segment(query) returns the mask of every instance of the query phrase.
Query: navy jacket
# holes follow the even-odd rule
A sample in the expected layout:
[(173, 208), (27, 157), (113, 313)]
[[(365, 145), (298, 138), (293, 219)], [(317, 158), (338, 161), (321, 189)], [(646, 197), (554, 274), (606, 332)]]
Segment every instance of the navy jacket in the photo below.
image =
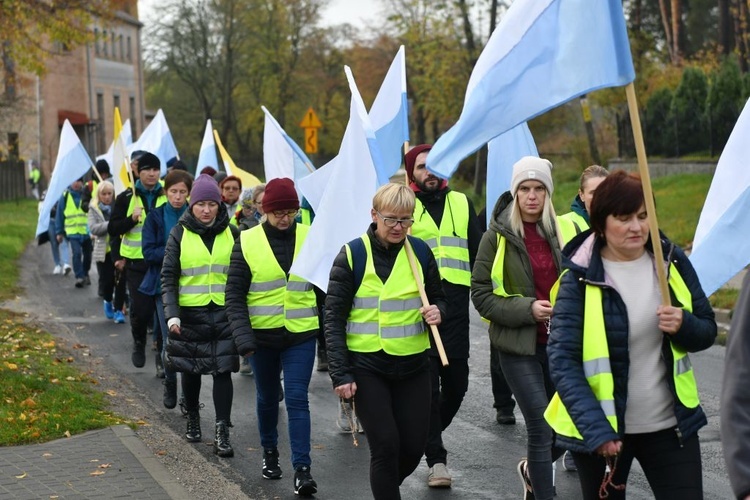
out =
[[(564, 249), (564, 268), (571, 270), (563, 275), (552, 315), (550, 337), (547, 349), (551, 379), (584, 441), (557, 435), (557, 446), (585, 453), (592, 453), (605, 442), (622, 438), (627, 431), (624, 421), (627, 398), (629, 359), (628, 345), (629, 327), (626, 307), (619, 293), (612, 287), (605, 274), (600, 252), (604, 242), (589, 230), (577, 235)], [(585, 288), (586, 284), (601, 286), (603, 296), (603, 311), (612, 372), (614, 380), (614, 396), (619, 433), (614, 432), (586, 380), (582, 366), (583, 328)], [(704, 350), (713, 345), (717, 332), (713, 311), (701, 287), (694, 269), (681, 249), (662, 237), (663, 259), (675, 265), (692, 295), (692, 314), (684, 309), (681, 329), (674, 335), (663, 334), (662, 358), (667, 366), (667, 373), (672, 374), (673, 357), (669, 342), (673, 342), (689, 352)], [(701, 406), (691, 409), (682, 406), (677, 398), (672, 376), (666, 378), (674, 398), (674, 412), (682, 438), (689, 438), (708, 422)], [(650, 239), (646, 250), (653, 252)], [(672, 294), (672, 304), (678, 304)]]

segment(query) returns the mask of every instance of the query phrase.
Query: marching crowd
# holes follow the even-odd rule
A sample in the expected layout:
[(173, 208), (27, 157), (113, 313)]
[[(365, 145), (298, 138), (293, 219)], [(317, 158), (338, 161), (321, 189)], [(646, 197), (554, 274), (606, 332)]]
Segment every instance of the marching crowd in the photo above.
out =
[[(202, 375), (212, 375), (215, 413), (214, 452), (222, 458), (235, 455), (230, 440), (233, 371), (255, 376), (258, 431), (263, 449), (261, 476), (272, 481), (282, 478), (277, 426), (281, 398), (285, 399), (294, 492), (305, 497), (318, 492), (312, 473), (308, 389), (317, 356), (318, 370), (328, 370), (335, 393), (341, 398), (342, 427), (365, 433), (370, 447), (370, 488), (375, 499), (400, 499), (399, 487), (425, 457), (429, 470), (428, 487), (449, 488), (453, 481), (442, 436), (459, 410), (469, 384), (469, 301), (488, 323), (492, 379), (498, 423), (515, 425), (514, 407), (517, 403), (526, 424), (527, 454), (516, 465), (525, 498), (551, 499), (554, 495), (553, 463), (564, 454), (564, 469), (578, 471), (582, 499), (622, 498), (633, 459), (639, 462), (656, 498), (702, 499), (702, 476), (698, 430), (706, 423), (688, 354), (711, 347), (717, 332), (712, 309), (685, 254), (662, 234), (660, 255), (654, 253), (641, 183), (637, 175), (593, 166), (585, 169), (570, 213), (557, 217), (552, 206), (552, 163), (528, 156), (514, 164), (511, 186), (489, 210), (486, 232), (470, 200), (425, 169), (430, 144), (413, 147), (404, 157), (408, 185), (389, 183), (378, 189), (372, 201), (371, 222), (360, 237), (345, 244), (333, 262), (327, 291), (289, 272), (309, 232), (314, 214), (303, 204), (291, 179), (279, 178), (245, 191), (239, 178), (205, 170), (194, 180), (179, 160), (170, 162), (167, 175), (160, 180), (160, 159), (140, 150), (131, 157), (135, 186), (115, 196), (106, 162), (97, 162), (98, 181), (75, 180), (59, 200), (49, 228), (56, 274), (75, 274), (75, 288), (88, 287), (91, 262), (96, 262), (104, 314), (115, 323), (124, 323), (127, 310), (133, 339), (132, 364), (144, 368), (150, 329), (155, 332), (157, 375), (164, 378), (163, 405), (170, 409), (180, 405), (187, 420), (185, 440), (198, 443), (202, 438), (199, 400)], [(667, 270), (670, 305), (663, 305), (656, 266)], [(182, 396), (177, 398), (178, 373)]]

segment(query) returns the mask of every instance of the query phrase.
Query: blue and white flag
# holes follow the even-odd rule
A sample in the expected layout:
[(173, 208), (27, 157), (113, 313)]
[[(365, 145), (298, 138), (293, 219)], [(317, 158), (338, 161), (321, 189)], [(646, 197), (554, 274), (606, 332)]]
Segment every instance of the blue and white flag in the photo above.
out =
[(334, 164), (335, 168), (331, 173), (328, 186), (324, 193), (313, 221), (308, 236), (292, 266), (290, 273), (298, 275), (313, 283), (324, 291), (327, 289), (332, 263), (344, 244), (362, 235), (372, 221), (371, 215), (372, 199), (378, 187), (378, 181), (374, 163), (370, 154), (365, 154), (369, 149), (368, 136), (372, 133), (364, 104), (354, 82), (350, 78), (349, 82), (352, 95), (350, 110), (350, 117), (339, 152), (338, 159)]
[(712, 294), (750, 263), (750, 193), (750, 170), (747, 164), (750, 148), (747, 141), (750, 136), (750, 99), (738, 119), (721, 155), (697, 226), (690, 259), (696, 271), (704, 291), (707, 296)]
[(294, 180), (295, 184), (315, 170), (311, 161), (291, 137), (285, 131), (265, 106), (260, 106), (265, 115), (263, 149), (265, 182), (275, 178), (288, 178)]
[(211, 120), (207, 119), (206, 125), (196, 168), (196, 178), (202, 173), (203, 169), (210, 166), (218, 172), (220, 169), (220, 164), (218, 159)]
[(82, 177), (94, 166), (91, 159), (67, 118), (62, 128), (59, 146), (55, 164), (44, 201), (40, 210), (36, 232), (36, 236), (47, 231), (49, 226), (50, 214), (52, 208), (58, 201), (64, 192), (73, 182)]
[(495, 205), (500, 196), (506, 191), (510, 189), (513, 165), (524, 156), (538, 156), (538, 152), (532, 135), (526, 121), (495, 138), (488, 143), (488, 154), (486, 188), (486, 224), (488, 225)]
[[(137, 141), (128, 148), (130, 154), (136, 150), (141, 150), (150, 152), (159, 158), (161, 164), (160, 171), (162, 177), (166, 175), (167, 171), (167, 162), (171, 159), (179, 156), (177, 149), (164, 115), (163, 111), (159, 109), (154, 118), (145, 129)], [(218, 164), (211, 165), (218, 170)]]
[(369, 117), (373, 126), (382, 156), (382, 164), (375, 163), (380, 183), (385, 184), (398, 170), (402, 163), (404, 142), (409, 141), (408, 110), (406, 79), (405, 48), (401, 46), (392, 62), (369, 112)]
[[(368, 114), (379, 146), (380, 159), (375, 158), (378, 180), (381, 185), (388, 182), (401, 166), (404, 143), (409, 140), (408, 117), (406, 90), (405, 49), (401, 46), (390, 66), (371, 108)], [(338, 159), (335, 157), (325, 165), (309, 176), (299, 182), (298, 187), (316, 213), (318, 212), (318, 204), (322, 198)]]
[(459, 121), (435, 143), (427, 158), (427, 168), (437, 175), (449, 179), (461, 161), (493, 138), (528, 120), (583, 94), (602, 88), (625, 85), (633, 81), (635, 76), (621, 0), (515, 0), (488, 41), (474, 68), (467, 87), (463, 109)]

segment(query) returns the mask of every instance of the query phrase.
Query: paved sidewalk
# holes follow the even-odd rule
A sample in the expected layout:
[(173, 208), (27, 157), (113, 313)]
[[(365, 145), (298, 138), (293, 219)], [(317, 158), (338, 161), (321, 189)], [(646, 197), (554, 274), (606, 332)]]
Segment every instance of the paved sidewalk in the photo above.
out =
[(128, 426), (119, 425), (42, 444), (0, 447), (0, 499), (84, 499), (121, 498), (154, 499), (186, 499), (191, 497)]

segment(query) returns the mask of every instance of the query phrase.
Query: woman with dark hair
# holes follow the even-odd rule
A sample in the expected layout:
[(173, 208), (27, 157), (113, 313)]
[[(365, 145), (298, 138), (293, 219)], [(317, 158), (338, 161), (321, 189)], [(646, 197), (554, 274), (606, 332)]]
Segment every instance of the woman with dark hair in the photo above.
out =
[(503, 372), (526, 422), (528, 455), (518, 463), (517, 469), (523, 485), (524, 498), (551, 499), (554, 495), (552, 462), (562, 455), (562, 450), (553, 446), (553, 432), (542, 416), (554, 391), (549, 376), (546, 349), (549, 321), (551, 312), (550, 291), (558, 277), (560, 268), (560, 248), (555, 229), (551, 199), (553, 188), (550, 161), (534, 157), (524, 157), (514, 165), (510, 191), (503, 194), (495, 205), (488, 229), (481, 241), (472, 275), (471, 296), (477, 311), (490, 322), (489, 333), (492, 347), (498, 351)]
[(168, 173), (164, 180), (164, 188), (168, 202), (150, 211), (146, 218), (142, 233), (142, 250), (145, 261), (149, 267), (139, 288), (140, 293), (154, 297), (156, 313), (159, 321), (161, 335), (157, 335), (157, 352), (156, 356), (157, 376), (162, 370), (164, 375), (164, 386), (163, 403), (166, 408), (171, 409), (175, 407), (177, 402), (176, 388), (177, 382), (175, 373), (163, 364), (163, 357), (168, 336), (168, 331), (163, 309), (161, 283), (161, 271), (168, 237), (172, 229), (187, 210), (187, 199), (193, 183), (193, 178), (188, 172), (178, 169)]
[(214, 453), (221, 457), (232, 457), (234, 452), (229, 440), (233, 395), (232, 372), (238, 372), (239, 362), (225, 306), (225, 291), (230, 257), (238, 229), (230, 225), (227, 211), (220, 205), (222, 201), (218, 185), (212, 177), (202, 173), (195, 181), (190, 192), (189, 208), (172, 229), (167, 241), (162, 272), (162, 293), (169, 334), (166, 350), (166, 363), (169, 368), (180, 372), (187, 420), (186, 441), (199, 443), (202, 438), (199, 416), (201, 380), (202, 375), (209, 374), (213, 376), (213, 400), (216, 419), (215, 426)]
[[(708, 422), (699, 402), (696, 384), (688, 353), (706, 349), (713, 344), (717, 331), (714, 314), (690, 262), (680, 248), (661, 236), (662, 255), (654, 256), (641, 181), (637, 175), (618, 171), (611, 173), (596, 189), (590, 210), (591, 230), (576, 236), (565, 249), (564, 272), (555, 303), (548, 349), (550, 374), (557, 391), (545, 415), (557, 435), (557, 444), (572, 451), (579, 475), (584, 499), (598, 499), (603, 491), (612, 499), (625, 499), (624, 488), (634, 458), (638, 460), (657, 499), (702, 499), (702, 472), (698, 430)], [(656, 273), (656, 265), (667, 268), (671, 305), (663, 305)]]

